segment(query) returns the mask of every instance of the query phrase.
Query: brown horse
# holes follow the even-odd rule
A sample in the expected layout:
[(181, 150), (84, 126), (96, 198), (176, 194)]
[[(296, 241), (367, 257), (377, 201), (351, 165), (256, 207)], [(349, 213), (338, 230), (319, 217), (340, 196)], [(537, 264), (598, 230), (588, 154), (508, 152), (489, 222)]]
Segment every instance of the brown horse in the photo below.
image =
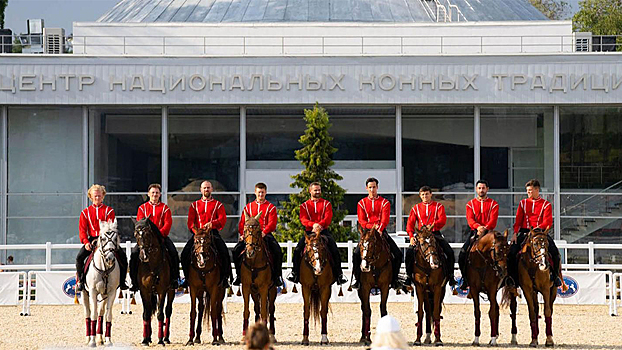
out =
[(435, 345), (439, 346), (442, 345), (440, 324), (442, 303), (445, 293), (445, 287), (448, 281), (444, 268), (444, 262), (441, 257), (442, 251), (436, 240), (430, 226), (424, 226), (421, 230), (417, 229), (417, 233), (415, 245), (415, 256), (413, 274), (411, 277), (415, 285), (418, 302), (418, 308), (417, 337), (414, 345), (421, 345), (421, 339), (423, 332), (423, 319), (425, 310), (426, 322), (426, 335), (425, 344), (431, 344), (431, 336), (432, 320), (434, 324)]
[(249, 308), (249, 296), (252, 296), (255, 307), (256, 321), (260, 318), (264, 322), (270, 321), (270, 332), (272, 343), (276, 341), (274, 336), (275, 332), (275, 302), (277, 291), (276, 287), (273, 282), (267, 247), (263, 238), (259, 221), (262, 213), (260, 211), (256, 217), (249, 216), (244, 212), (245, 218), (244, 233), (245, 251), (242, 259), (241, 272), (241, 280), (244, 303), (243, 336), (245, 336), (247, 331), (250, 313)]
[(387, 303), (389, 291), (389, 287), (393, 274), (390, 251), (388, 243), (383, 237), (381, 233), (374, 229), (364, 229), (359, 225), (360, 240), (359, 243), (361, 259), (361, 267), (360, 288), (358, 288), (358, 296), (361, 301), (362, 319), (362, 335), (360, 341), (366, 345), (371, 345), (370, 330), (371, 315), (370, 300), (370, 292), (372, 288), (379, 288), (381, 292), (380, 312), (382, 317), (387, 315)]
[(486, 294), (490, 303), (489, 317), (491, 326), (491, 336), (490, 345), (496, 346), (499, 333), (498, 329), (499, 323), (499, 305), (497, 301), (497, 292), (502, 282), (507, 274), (507, 257), (509, 252), (508, 233), (508, 229), (502, 234), (495, 231), (489, 231), (477, 238), (468, 253), (467, 278), (469, 285), (469, 296), (473, 301), (475, 321), (475, 338), (472, 345), (477, 346), (479, 345), (481, 309), (479, 296), (481, 292)]
[[(134, 234), (139, 248), (139, 256), (138, 275), (139, 289), (143, 305), (143, 345), (148, 346), (151, 342), (151, 319), (157, 310), (159, 345), (170, 344), (170, 322), (173, 300), (176, 292), (170, 288), (170, 272), (168, 258), (161, 233), (155, 224), (148, 217), (136, 222)], [(163, 309), (166, 300), (166, 310)]]
[[(554, 346), (552, 330), (552, 324), (553, 304), (557, 295), (557, 289), (551, 280), (551, 275), (550, 271), (552, 267), (548, 250), (548, 236), (549, 228), (544, 231), (531, 229), (524, 242), (519, 254), (518, 261), (518, 271), (519, 273), (518, 284), (522, 290), (528, 305), (532, 339), (530, 346), (537, 347), (539, 330), (538, 323), (539, 311), (538, 292), (543, 296), (546, 331), (546, 340), (545, 344), (548, 348)], [(516, 298), (515, 294), (510, 294), (510, 306), (512, 322), (512, 344), (516, 344), (516, 335), (517, 331), (516, 324)]]
[[(212, 236), (210, 231), (204, 228), (197, 229), (193, 227), (194, 237), (193, 252), (191, 256), (191, 265), (188, 278), (190, 289), (191, 304), (189, 341), (185, 345), (201, 344), (202, 322), (211, 318), (212, 324), (212, 334), (213, 338), (212, 345), (219, 345), (224, 343), (222, 324), (223, 320), (223, 302), (225, 295), (225, 289), (218, 283), (221, 281), (220, 272), (220, 262), (215, 249), (212, 245)], [(196, 307), (198, 301), (198, 319)], [(195, 333), (195, 320), (196, 322), (196, 336)]]
[(312, 314), (316, 323), (321, 316), (321, 345), (330, 343), (327, 336), (327, 317), (329, 306), (329, 302), (331, 295), (331, 287), (335, 279), (333, 275), (326, 240), (321, 234), (313, 232), (305, 237), (305, 249), (303, 253), (303, 260), (300, 270), (300, 282), (302, 286), (302, 290), (304, 302), (304, 321), (302, 345), (309, 345), (309, 319)]

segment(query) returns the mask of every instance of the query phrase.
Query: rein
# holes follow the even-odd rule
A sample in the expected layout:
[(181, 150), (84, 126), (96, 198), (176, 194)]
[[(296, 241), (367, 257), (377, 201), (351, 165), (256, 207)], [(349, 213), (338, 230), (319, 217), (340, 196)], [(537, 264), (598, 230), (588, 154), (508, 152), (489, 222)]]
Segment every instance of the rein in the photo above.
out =
[[(117, 246), (115, 242), (111, 239), (104, 235), (102, 239), (101, 235), (99, 239), (104, 243), (98, 245), (97, 250), (99, 253), (102, 266), (105, 266), (105, 253), (112, 252), (113, 254), (116, 252)], [(99, 273), (104, 283), (104, 290), (107, 291), (108, 289), (108, 282), (110, 274), (113, 271), (117, 264), (116, 254), (115, 258), (111, 267), (103, 269), (98, 268), (96, 264), (93, 261), (92, 265), (96, 272)], [(115, 247), (103, 249), (110, 243)], [(108, 297), (108, 295), (102, 295), (102, 300), (106, 300)]]
[[(267, 255), (267, 250), (265, 246), (265, 241), (260, 237), (257, 242), (251, 241), (250, 243), (246, 241), (247, 235), (251, 235), (252, 238), (255, 238), (254, 234), (260, 231), (250, 231), (245, 230), (244, 233), (245, 246), (246, 244), (245, 250), (241, 253), (244, 255), (242, 261), (243, 265), (251, 272), (251, 276), (252, 286), (254, 284), (259, 272), (263, 271), (269, 267), (269, 259)], [(265, 264), (259, 267), (252, 266), (248, 264), (247, 258), (245, 253), (250, 246), (256, 254), (263, 254), (266, 258)]]
[[(375, 248), (372, 252), (374, 253), (371, 258), (363, 258), (362, 256), (362, 261), (365, 261), (369, 266), (375, 281), (377, 284), (378, 277), (381, 272), (386, 267), (390, 260), (390, 259), (385, 260), (384, 264), (378, 267), (374, 265), (379, 259), (379, 257), (382, 252), (386, 252), (390, 255), (388, 244), (382, 235), (377, 231), (373, 229), (372, 234), (377, 238), (373, 240), (373, 247), (377, 248), (380, 244), (380, 252), (376, 252)], [(368, 239), (360, 242), (361, 248), (361, 255), (367, 255), (368, 247), (372, 240)]]

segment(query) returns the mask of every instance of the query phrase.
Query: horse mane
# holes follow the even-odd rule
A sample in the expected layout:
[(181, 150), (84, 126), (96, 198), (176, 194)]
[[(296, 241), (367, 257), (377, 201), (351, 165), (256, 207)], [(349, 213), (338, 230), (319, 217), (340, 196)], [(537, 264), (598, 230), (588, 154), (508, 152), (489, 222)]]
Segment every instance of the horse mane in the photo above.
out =
[(135, 227), (149, 227), (156, 237), (156, 238), (161, 245), (163, 244), (163, 238), (161, 233), (159, 229), (149, 218), (146, 217), (136, 222)]

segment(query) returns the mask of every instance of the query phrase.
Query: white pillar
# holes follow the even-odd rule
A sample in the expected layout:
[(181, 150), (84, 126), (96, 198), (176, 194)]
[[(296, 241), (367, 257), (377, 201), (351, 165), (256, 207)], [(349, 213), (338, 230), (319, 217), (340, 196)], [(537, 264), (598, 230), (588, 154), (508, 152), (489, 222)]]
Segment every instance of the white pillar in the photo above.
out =
[(396, 231), (403, 231), (403, 219), (402, 217), (403, 213), (402, 192), (403, 188), (402, 167), (402, 106), (396, 106), (396, 131), (395, 135), (396, 143), (396, 199), (395, 203), (396, 207), (395, 209), (396, 215)]
[(167, 204), (168, 184), (168, 106), (163, 106), (161, 110), (161, 163), (161, 182), (162, 190), (161, 201)]

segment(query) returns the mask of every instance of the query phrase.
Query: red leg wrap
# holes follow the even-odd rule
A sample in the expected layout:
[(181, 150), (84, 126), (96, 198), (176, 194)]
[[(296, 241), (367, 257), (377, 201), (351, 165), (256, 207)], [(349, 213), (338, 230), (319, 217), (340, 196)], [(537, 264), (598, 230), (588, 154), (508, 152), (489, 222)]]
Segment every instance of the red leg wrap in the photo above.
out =
[(149, 337), (149, 333), (150, 323), (151, 322), (143, 320), (143, 338), (145, 338)]
[(546, 335), (549, 336), (553, 336), (552, 327), (552, 317), (545, 317), (546, 329)]
[(90, 331), (91, 324), (91, 320), (90, 318), (86, 318), (85, 320), (86, 326), (86, 336), (90, 336), (91, 334), (91, 329)]
[(166, 338), (168, 338), (170, 335), (170, 318), (166, 318), (165, 321), (165, 328), (164, 333)]
[(106, 337), (111, 337), (111, 331), (112, 323), (110, 322), (106, 322), (105, 338)]
[(98, 318), (97, 327), (97, 334), (103, 334), (103, 316), (99, 316)]
[(476, 320), (475, 321), (475, 336), (478, 337), (481, 335), (480, 320), (478, 319)]
[(437, 338), (440, 338), (441, 336), (440, 320), (436, 320), (435, 322), (434, 320), (434, 333)]
[(158, 321), (158, 339), (162, 339), (164, 336), (164, 328), (163, 330), (164, 325), (163, 321)]
[(537, 320), (531, 323), (532, 339), (537, 339), (537, 338), (539, 334), (538, 322)]
[(91, 330), (90, 335), (92, 336), (96, 335), (96, 333), (97, 321), (95, 320), (91, 320)]

